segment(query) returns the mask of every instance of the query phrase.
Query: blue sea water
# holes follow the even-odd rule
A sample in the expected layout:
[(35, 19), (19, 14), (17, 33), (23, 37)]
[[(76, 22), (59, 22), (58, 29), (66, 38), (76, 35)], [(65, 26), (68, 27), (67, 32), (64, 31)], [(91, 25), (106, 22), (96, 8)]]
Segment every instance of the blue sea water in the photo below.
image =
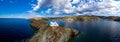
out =
[(34, 31), (30, 26), (30, 21), (29, 21), (25, 19), (11, 18), (0, 18), (0, 42), (19, 42), (24, 39), (26, 39), (32, 37), (33, 33), (34, 35)]
[[(71, 41), (72, 42), (120, 42), (120, 22), (118, 21), (111, 21), (105, 20), (91, 21), (86, 21), (88, 22), (81, 21), (67, 22), (60, 20), (50, 20), (46, 22), (51, 23), (49, 22), (53, 21), (57, 22), (60, 26), (71, 28), (78, 30), (80, 32), (82, 32), (82, 34), (79, 34), (79, 36)], [(0, 42), (19, 42), (23, 39), (26, 39), (32, 37), (34, 33), (34, 31), (30, 26), (30, 21), (29, 21), (25, 19), (18, 19), (12, 18), (6, 19), (8, 18), (4, 19), (2, 17), (0, 20)]]
[(83, 22), (85, 21), (79, 21), (67, 22), (59, 20), (49, 20), (48, 23), (52, 22), (50, 21), (54, 22), (52, 21), (56, 22), (61, 26), (75, 29), (79, 31), (79, 32), (83, 32), (77, 36), (79, 37), (73, 39), (73, 40), (70, 41), (73, 42), (120, 42), (120, 21), (115, 21), (101, 20), (93, 21), (89, 21)]

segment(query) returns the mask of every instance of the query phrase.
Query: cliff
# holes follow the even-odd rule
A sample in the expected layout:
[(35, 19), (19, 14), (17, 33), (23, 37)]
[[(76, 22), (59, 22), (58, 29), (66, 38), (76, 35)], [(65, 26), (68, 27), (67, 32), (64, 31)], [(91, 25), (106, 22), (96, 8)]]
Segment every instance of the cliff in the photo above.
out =
[(49, 26), (50, 25), (45, 22), (44, 21), (44, 20), (48, 20), (50, 19), (42, 18), (30, 18), (32, 19), (28, 19), (33, 23), (31, 23), (31, 27), (33, 27), (36, 31), (36, 32), (32, 38), (31, 37), (30, 42), (69, 42), (69, 40), (73, 37), (75, 37), (78, 33), (79, 35), (79, 32), (73, 29), (68, 28), (64, 27), (57, 26), (53, 27)]
[(67, 22), (78, 21), (91, 21), (100, 20), (102, 18), (97, 17), (93, 16), (95, 17), (89, 16), (78, 16), (74, 17), (65, 17), (61, 19)]
[(110, 16), (108, 17), (104, 17), (101, 19), (109, 20), (116, 21), (120, 21), (120, 17), (115, 16), (117, 17), (114, 16)]
[(47, 23), (43, 21), (48, 20), (54, 20), (52, 19), (58, 20), (62, 20), (66, 22), (79, 21), (93, 21), (103, 19), (107, 20), (105, 19), (114, 19), (112, 18), (108, 18), (104, 17), (106, 18), (95, 16), (78, 16), (74, 17), (68, 17), (54, 18), (33, 18), (29, 19), (31, 22), (31, 27), (34, 28), (35, 32), (36, 31), (34, 35), (30, 40), (30, 42), (69, 42), (71, 39), (72, 38), (76, 36), (78, 36), (76, 35), (80, 33), (74, 29), (72, 29), (64, 27), (58, 26), (52, 27)]

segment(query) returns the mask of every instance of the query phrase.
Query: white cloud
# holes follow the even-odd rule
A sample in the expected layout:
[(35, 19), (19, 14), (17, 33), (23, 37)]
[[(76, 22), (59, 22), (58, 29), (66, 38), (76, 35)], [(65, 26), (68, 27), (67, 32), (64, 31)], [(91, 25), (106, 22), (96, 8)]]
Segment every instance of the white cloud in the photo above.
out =
[[(80, 13), (78, 14), (113, 14), (120, 13), (120, 2), (112, 0), (104, 0), (101, 2), (96, 2), (93, 0), (89, 0), (89, 2), (85, 2), (85, 0), (81, 1), (82, 0), (73, 0), (71, 3), (71, 0), (48, 0), (50, 1), (46, 0), (37, 0), (38, 2), (36, 6), (34, 4), (34, 6), (32, 11), (35, 12), (33, 11), (38, 11), (41, 7), (54, 6), (52, 8), (48, 8), (48, 10), (44, 13), (52, 13), (53, 11), (53, 14), (60, 14), (64, 13), (68, 14), (72, 14), (72, 13), (76, 14)], [(73, 6), (73, 4), (78, 4), (75, 6)]]
[(40, 8), (42, 1), (43, 0), (36, 0), (38, 1), (37, 4), (33, 9), (35, 11), (36, 11)]
[(70, 3), (75, 4), (76, 4), (80, 2), (80, 0), (74, 0)]
[[(33, 4), (32, 3), (33, 7), (33, 10), (31, 11), (37, 11), (41, 8), (39, 7), (46, 7), (52, 5), (54, 7), (52, 8), (51, 8), (53, 12), (53, 14), (57, 14), (66, 13), (70, 13), (74, 12), (74, 8), (73, 8), (71, 3), (70, 0), (50, 0), (52, 1), (44, 0), (37, 0), (37, 5)], [(48, 13), (48, 9), (46, 12)]]
[(47, 9), (46, 12), (48, 14), (52, 12), (52, 9)]
[(77, 13), (86, 14), (114, 14), (118, 13), (118, 12), (120, 9), (120, 4), (119, 6), (120, 2), (117, 2), (113, 0), (105, 0), (101, 2), (95, 2), (92, 0), (91, 1), (87, 3), (85, 2), (81, 2), (77, 8), (75, 9), (79, 12)]
[(1, 15), (0, 18), (32, 18), (33, 16), (29, 14), (25, 13), (21, 13), (23, 14), (11, 14), (5, 15)]
[(55, 13), (59, 13), (60, 14), (61, 12), (70, 13), (74, 11), (72, 10), (74, 10), (70, 1), (68, 0), (52, 0), (53, 10)]

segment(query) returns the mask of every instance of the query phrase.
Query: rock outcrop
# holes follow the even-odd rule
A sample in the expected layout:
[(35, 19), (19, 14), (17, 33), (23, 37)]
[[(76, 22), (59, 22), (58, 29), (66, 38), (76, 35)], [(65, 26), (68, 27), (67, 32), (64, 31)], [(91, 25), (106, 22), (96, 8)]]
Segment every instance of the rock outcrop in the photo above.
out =
[[(48, 24), (45, 22), (44, 23), (44, 19), (41, 18), (37, 19), (36, 19), (32, 18), (34, 19), (29, 19), (32, 23), (31, 22), (31, 27), (33, 27), (36, 31), (36, 32), (32, 38), (31, 37), (30, 42), (69, 42), (69, 40), (73, 37), (75, 37), (78, 33), (79, 35), (79, 32), (73, 29), (68, 28), (64, 27), (56, 26), (52, 27)], [(45, 18), (45, 20), (46, 20), (46, 19)]]

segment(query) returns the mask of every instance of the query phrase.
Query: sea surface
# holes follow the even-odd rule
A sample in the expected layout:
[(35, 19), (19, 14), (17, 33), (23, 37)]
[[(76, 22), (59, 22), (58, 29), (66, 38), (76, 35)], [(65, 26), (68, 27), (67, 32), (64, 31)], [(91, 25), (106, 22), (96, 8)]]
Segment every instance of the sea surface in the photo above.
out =
[(34, 35), (34, 31), (30, 26), (30, 21), (29, 21), (25, 19), (11, 18), (0, 18), (0, 42), (22, 42), (23, 39), (27, 39), (31, 37), (32, 37), (33, 33)]
[(79, 34), (77, 38), (75, 38), (72, 40), (70, 41), (75, 42), (120, 42), (120, 21), (113, 21), (103, 20), (89, 21), (84, 22), (86, 21), (80, 21), (66, 22), (61, 20), (49, 20), (48, 23), (50, 23), (52, 21), (52, 22), (56, 22), (61, 26), (75, 29), (79, 31), (80, 32), (82, 33), (80, 34)]
[[(120, 42), (120, 21), (112, 21), (104, 20), (90, 21), (85, 22), (83, 21), (79, 21), (67, 22), (60, 20), (49, 20), (48, 23), (52, 21), (56, 22), (61, 26), (62, 26), (75, 29), (79, 31), (79, 32), (83, 32), (82, 33), (81, 35), (80, 33), (78, 37), (73, 39), (73, 40), (70, 41), (75, 42)], [(6, 19), (8, 18), (4, 19), (6, 18), (2, 19), (0, 19), (0, 42), (2, 41), (6, 41), (6, 40), (8, 41), (12, 41), (17, 42), (23, 39), (26, 39), (31, 37), (32, 35), (33, 37), (34, 31), (30, 26), (30, 21), (29, 21), (25, 19), (16, 19), (18, 18), (14, 19), (12, 18)]]

